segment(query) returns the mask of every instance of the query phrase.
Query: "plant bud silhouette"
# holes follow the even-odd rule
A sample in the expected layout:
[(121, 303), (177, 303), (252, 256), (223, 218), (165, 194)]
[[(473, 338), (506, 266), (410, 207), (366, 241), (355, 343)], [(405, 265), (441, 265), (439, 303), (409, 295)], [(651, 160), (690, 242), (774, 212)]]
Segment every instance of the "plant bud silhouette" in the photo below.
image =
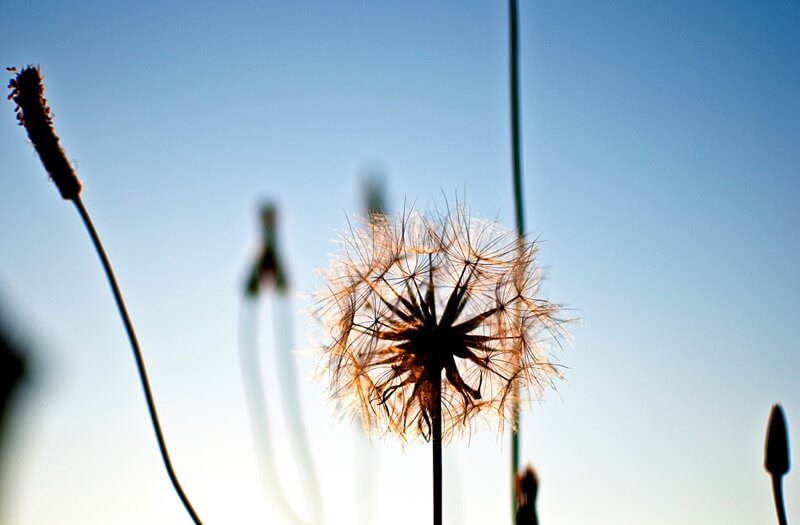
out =
[(787, 473), (790, 469), (790, 464), (788, 444), (788, 436), (785, 419), (782, 408), (779, 404), (775, 404), (772, 408), (769, 421), (765, 447), (764, 467), (772, 476), (781, 476)]
[(787, 522), (782, 487), (782, 477), (789, 471), (790, 467), (787, 426), (782, 408), (779, 404), (774, 404), (771, 410), (765, 445), (764, 460), (764, 467), (771, 475), (774, 502), (779, 525), (786, 525)]
[(538, 525), (539, 523), (536, 511), (536, 499), (538, 491), (539, 480), (532, 466), (528, 465), (525, 470), (517, 474), (516, 479), (516, 496), (517, 500), (516, 525)]
[(246, 295), (252, 297), (258, 295), (260, 284), (273, 281), (277, 292), (282, 293), (286, 292), (288, 285), (287, 279), (278, 255), (276, 237), (276, 211), (273, 205), (264, 205), (261, 210), (262, 236), (262, 243), (260, 252), (246, 283), (245, 290)]
[[(53, 128), (51, 111), (44, 96), (44, 87), (39, 67), (28, 66), (22, 69), (8, 84), (11, 91), (7, 98), (16, 102), (16, 114), (20, 125), (24, 127), (47, 172), (59, 190), (62, 197), (67, 200), (73, 200), (80, 194), (82, 186), (72, 166), (67, 159)], [(14, 72), (16, 68), (8, 68), (9, 72)]]

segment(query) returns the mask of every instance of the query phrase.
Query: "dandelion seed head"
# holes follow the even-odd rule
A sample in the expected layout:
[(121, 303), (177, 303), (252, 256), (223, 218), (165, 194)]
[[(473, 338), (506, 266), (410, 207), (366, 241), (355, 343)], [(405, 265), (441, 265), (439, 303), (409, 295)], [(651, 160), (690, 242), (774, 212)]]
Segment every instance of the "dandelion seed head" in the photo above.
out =
[(512, 231), (494, 222), (470, 218), (461, 207), (445, 213), (406, 212), (396, 219), (375, 215), (354, 222), (339, 236), (340, 251), (323, 274), (327, 287), (317, 294), (315, 314), (331, 338), (324, 351), (321, 368), (328, 376), (331, 395), (345, 409), (359, 415), (369, 435), (393, 432), (405, 439), (420, 437), (430, 439), (435, 387), (441, 388), (443, 439), (470, 432), (481, 415), (503, 423), (512, 420), (512, 403), (520, 392), (538, 397), (544, 387), (561, 374), (549, 357), (550, 347), (565, 335), (558, 317), (559, 306), (539, 298), (541, 274), (535, 263), (539, 244), (521, 239)]

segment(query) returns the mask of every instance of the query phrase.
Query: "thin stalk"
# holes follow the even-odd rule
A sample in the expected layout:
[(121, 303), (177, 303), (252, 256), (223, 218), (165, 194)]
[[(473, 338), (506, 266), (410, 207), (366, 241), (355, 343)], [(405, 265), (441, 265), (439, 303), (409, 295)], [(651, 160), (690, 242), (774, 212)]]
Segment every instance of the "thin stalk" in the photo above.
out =
[(280, 510), (290, 522), (298, 525), (304, 523), (294, 510), (282, 488), (276, 469), (276, 464), (269, 424), (268, 412), (261, 375), (261, 366), (258, 350), (258, 299), (249, 300), (245, 299), (241, 307), (239, 355), (242, 378), (256, 452), (260, 472), (269, 494), (273, 496)]
[(353, 493), (356, 516), (355, 524), (360, 525), (371, 525), (376, 522), (373, 518), (373, 511), (375, 498), (376, 484), (375, 474), (378, 470), (375, 459), (376, 454), (374, 449), (370, 447), (364, 435), (362, 420), (360, 414), (352, 425), (356, 459), (355, 457), (354, 481), (355, 489)]
[(433, 525), (442, 525), (442, 438), (441, 393), (441, 385), (440, 380), (434, 382), (433, 393), (433, 409), (434, 407), (432, 430), (433, 460)]
[(110, 262), (105, 252), (103, 245), (88, 213), (79, 196), (72, 197), (72, 199), (92, 240), (105, 272), (135, 357), (138, 373), (145, 396), (151, 421), (157, 440), (161, 456), (171, 482), (186, 510), (196, 525), (202, 525), (201, 521), (182, 488), (172, 465), (157, 412), (144, 361), (136, 335)]
[[(512, 149), (512, 169), (516, 224), (518, 236), (521, 240), (525, 231), (522, 191), (522, 167), (520, 145), (520, 116), (519, 93), (519, 79), (518, 70), (519, 66), (518, 47), (518, 11), (517, 0), (509, 0), (509, 55), (510, 77), (510, 106)], [(519, 469), (519, 386), (516, 385), (517, 392), (512, 402), (511, 462), (510, 480), (511, 484), (512, 517), (516, 515), (517, 505), (515, 490), (516, 474)]]
[(773, 496), (779, 525), (787, 525), (787, 520), (784, 502), (782, 483), (782, 476), (776, 475), (771, 475), (772, 482)]
[(278, 383), (284, 408), (283, 413), (291, 439), (290, 444), (299, 468), (306, 498), (310, 508), (311, 522), (315, 525), (322, 525), (323, 521), (322, 496), (312, 459), (309, 442), (303, 421), (300, 401), (300, 391), (297, 381), (297, 373), (295, 365), (293, 330), (290, 299), (287, 293), (277, 293), (273, 304), (273, 326), (276, 336), (276, 358), (279, 370)]

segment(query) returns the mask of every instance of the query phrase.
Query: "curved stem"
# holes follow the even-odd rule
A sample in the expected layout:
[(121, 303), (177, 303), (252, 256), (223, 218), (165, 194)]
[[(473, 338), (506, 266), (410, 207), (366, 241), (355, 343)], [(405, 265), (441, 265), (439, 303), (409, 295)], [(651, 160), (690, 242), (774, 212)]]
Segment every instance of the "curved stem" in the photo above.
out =
[(433, 393), (433, 406), (434, 410), (433, 415), (432, 434), (433, 456), (433, 525), (442, 525), (442, 441), (441, 390), (441, 378), (438, 382), (434, 382)]
[(157, 439), (159, 450), (170, 480), (182, 503), (196, 525), (202, 525), (201, 521), (182, 488), (172, 465), (157, 412), (144, 361), (136, 335), (110, 262), (89, 215), (79, 196), (72, 199), (91, 238), (106, 275), (133, 351), (141, 384), (144, 392), (151, 421)]
[(268, 409), (264, 392), (264, 385), (261, 378), (261, 364), (258, 351), (258, 299), (242, 302), (241, 308), (239, 346), (240, 367), (245, 394), (260, 473), (268, 491), (275, 499), (280, 510), (290, 522), (299, 525), (304, 523), (295, 512), (282, 488), (276, 469), (276, 464), (269, 424)]
[(771, 475), (772, 482), (773, 496), (779, 525), (787, 525), (787, 520), (784, 502), (782, 483), (782, 476), (778, 475)]
[(295, 365), (293, 327), (289, 295), (285, 293), (277, 293), (273, 302), (273, 328), (275, 332), (276, 348), (276, 358), (280, 372), (278, 378), (278, 385), (281, 391), (281, 397), (284, 407), (283, 413), (290, 436), (290, 443), (302, 477), (303, 488), (310, 507), (311, 521), (314, 525), (322, 525), (323, 521), (322, 494), (314, 467), (309, 442), (303, 421), (300, 400), (300, 391), (297, 381), (297, 371)]

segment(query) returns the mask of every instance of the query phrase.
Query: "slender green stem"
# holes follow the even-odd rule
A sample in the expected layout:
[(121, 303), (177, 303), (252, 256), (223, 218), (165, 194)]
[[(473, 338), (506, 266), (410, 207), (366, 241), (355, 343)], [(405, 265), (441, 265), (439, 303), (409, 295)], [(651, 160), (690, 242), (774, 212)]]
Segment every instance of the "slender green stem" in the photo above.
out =
[(779, 525), (787, 525), (787, 520), (784, 502), (782, 483), (782, 476), (778, 475), (771, 475), (772, 482), (773, 496)]
[(161, 456), (171, 482), (186, 510), (196, 525), (202, 525), (201, 521), (182, 488), (178, 480), (170, 459), (160, 423), (139, 343), (112, 268), (101, 241), (89, 215), (79, 196), (76, 196), (73, 201), (91, 238), (106, 275), (133, 351), (141, 383), (145, 396), (150, 417), (157, 440)]
[[(517, 0), (509, 0), (509, 37), (510, 99), (513, 183), (516, 223), (518, 236), (522, 238), (525, 230), (522, 191), (522, 167), (520, 145), (520, 110), (519, 99), (518, 16)], [(512, 507), (512, 517), (516, 515), (517, 505), (515, 490), (516, 473), (519, 469), (519, 404), (517, 400), (519, 396), (515, 395), (512, 405), (511, 460), (511, 471), (510, 475)]]
[(516, 226), (519, 235), (524, 235), (525, 228), (522, 192), (522, 169), (520, 137), (519, 71), (518, 47), (519, 43), (518, 32), (518, 19), (517, 0), (509, 0), (510, 68), (510, 102), (511, 120), (513, 180)]
[(441, 379), (438, 377), (438, 381), (434, 381), (433, 394), (433, 411), (432, 434), (433, 456), (433, 521), (434, 525), (442, 525), (442, 438), (441, 393)]

